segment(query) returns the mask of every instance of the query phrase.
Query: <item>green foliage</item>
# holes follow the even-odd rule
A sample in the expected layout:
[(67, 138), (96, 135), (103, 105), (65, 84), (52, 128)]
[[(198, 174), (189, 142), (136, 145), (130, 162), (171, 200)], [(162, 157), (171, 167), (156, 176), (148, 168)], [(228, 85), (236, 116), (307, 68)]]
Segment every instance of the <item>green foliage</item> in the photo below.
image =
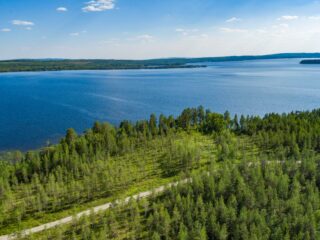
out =
[[(188, 138), (184, 132), (179, 132), (182, 127), (177, 119), (161, 115), (159, 119), (153, 114), (148, 121), (140, 121), (134, 124), (128, 121), (124, 121), (117, 127), (104, 123), (95, 122), (92, 129), (87, 130), (83, 135), (79, 135), (72, 129), (68, 129), (65, 136), (59, 144), (46, 147), (37, 151), (30, 151), (23, 155), (18, 152), (14, 153), (2, 154), (3, 161), (0, 161), (0, 196), (1, 200), (0, 217), (0, 230), (6, 231), (12, 228), (17, 230), (19, 222), (25, 222), (44, 217), (48, 214), (60, 212), (78, 205), (87, 203), (97, 199), (111, 197), (116, 193), (128, 188), (133, 185), (156, 177), (161, 178), (172, 177), (184, 172), (188, 172), (200, 166), (201, 145), (195, 143), (192, 137)], [(193, 123), (195, 128), (199, 125), (196, 119)]]
[[(23, 154), (18, 152), (1, 154), (0, 169), (0, 230), (13, 228), (17, 231), (24, 221), (32, 220), (82, 204), (113, 195), (146, 180), (156, 178), (166, 178), (183, 174), (188, 176), (197, 168), (197, 174), (192, 177), (192, 183), (180, 185), (148, 200), (132, 201), (126, 206), (117, 206), (110, 211), (73, 224), (70, 228), (64, 226), (60, 229), (43, 235), (43, 239), (225, 239), (319, 239), (320, 213), (320, 177), (319, 173), (320, 129), (320, 109), (309, 112), (295, 112), (287, 114), (268, 114), (264, 117), (236, 116), (232, 118), (228, 112), (223, 115), (199, 108), (186, 108), (178, 118), (162, 116), (158, 119), (153, 113), (149, 120), (134, 122), (124, 121), (117, 127), (104, 123), (96, 123), (81, 136), (70, 128), (59, 144)], [(204, 159), (210, 162), (210, 171), (199, 175), (199, 171), (209, 167), (201, 164)]]
[[(82, 224), (73, 228), (78, 229), (78, 236), (85, 234), (94, 234), (105, 228), (116, 224), (118, 233), (125, 231), (131, 236), (139, 237), (139, 239), (197, 239), (201, 240), (214, 239), (318, 239), (320, 196), (317, 184), (320, 175), (317, 171), (312, 179), (307, 177), (308, 173), (295, 162), (289, 162), (285, 164), (272, 163), (268, 164), (261, 163), (249, 166), (245, 161), (239, 164), (226, 163), (218, 169), (192, 176), (193, 181), (188, 183), (175, 186), (158, 196), (151, 198), (148, 202), (148, 207), (146, 212), (146, 201), (133, 202), (126, 206), (117, 206), (108, 213), (101, 215), (93, 221), (88, 229), (84, 229)], [(310, 162), (315, 169), (320, 160), (309, 158), (304, 162)], [(124, 227), (121, 223), (129, 218), (128, 225)], [(64, 239), (68, 239), (68, 231), (64, 230)], [(119, 235), (111, 239), (128, 239)], [(117, 213), (115, 218), (110, 218), (111, 213)], [(105, 237), (110, 237), (111, 232), (107, 231)]]
[(204, 126), (204, 132), (208, 134), (209, 133), (213, 133), (213, 132), (217, 133), (221, 133), (226, 126), (226, 125), (230, 124), (229, 123), (227, 118), (227, 122), (225, 121), (223, 116), (220, 114), (214, 113), (210, 113), (206, 115), (206, 122)]
[(163, 156), (160, 167), (163, 169), (163, 173), (167, 176), (172, 176), (177, 174), (182, 168), (186, 172), (198, 166), (199, 166), (200, 156), (200, 146), (193, 142), (187, 139), (181, 142), (172, 142), (169, 146), (168, 151)]

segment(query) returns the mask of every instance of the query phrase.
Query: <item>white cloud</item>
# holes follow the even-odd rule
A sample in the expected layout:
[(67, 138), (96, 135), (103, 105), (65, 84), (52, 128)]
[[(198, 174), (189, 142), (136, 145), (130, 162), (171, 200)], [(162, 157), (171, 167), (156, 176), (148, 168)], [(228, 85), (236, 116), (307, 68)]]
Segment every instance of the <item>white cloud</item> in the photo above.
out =
[(289, 28), (289, 24), (283, 23), (282, 24), (274, 25), (271, 27), (274, 29), (285, 29)]
[(89, 32), (87, 30), (83, 30), (79, 32), (73, 32), (68, 34), (73, 37), (77, 37), (84, 34), (87, 34)]
[(83, 34), (86, 34), (88, 32), (85, 30), (80, 31), (82, 32), (74, 32), (69, 34), (70, 36), (77, 37)]
[(114, 9), (115, 5), (115, 0), (92, 0), (88, 2), (87, 2), (85, 7), (84, 7), (81, 9), (85, 12), (99, 12), (103, 11), (110, 10)]
[(281, 16), (281, 17), (277, 19), (280, 20), (288, 21), (295, 20), (296, 20), (300, 17), (298, 16), (284, 15), (285, 16)]
[(75, 33), (71, 33), (68, 35), (75, 37), (79, 36), (81, 34), (78, 32), (73, 32)]
[[(23, 52), (15, 45), (9, 46), (3, 44), (0, 46), (1, 58), (24, 57), (57, 57), (58, 52), (58, 57), (73, 58), (140, 58), (177, 57), (189, 57), (253, 54), (262, 54), (274, 52), (315, 52), (320, 51), (319, 39), (320, 37), (320, 13), (308, 14), (289, 13), (272, 16), (273, 20), (262, 15), (247, 25), (242, 25), (248, 21), (243, 18), (241, 22), (237, 22), (225, 23), (229, 17), (241, 17), (237, 15), (232, 15), (222, 20), (222, 25), (202, 26), (204, 25), (176, 25), (166, 31), (171, 31), (172, 36), (167, 37), (169, 33), (165, 35), (161, 33), (156, 34), (150, 31), (143, 31), (138, 33), (133, 29), (124, 29), (120, 31), (117, 39), (112, 39), (113, 35), (106, 35), (109, 39), (101, 38), (89, 38), (84, 41), (76, 41), (81, 39), (86, 36), (83, 31), (86, 28), (76, 28), (66, 33), (65, 37), (75, 41), (65, 41), (53, 44), (48, 47), (51, 42), (42, 41), (43, 44), (32, 45), (32, 50)], [(283, 15), (298, 15), (299, 19), (290, 21), (286, 20), (277, 21), (277, 18)], [(15, 31), (13, 26), (3, 24), (2, 28), (6, 27), (11, 28), (12, 33), (2, 33), (0, 27), (0, 35), (10, 35)], [(31, 18), (22, 18), (16, 17), (22, 20), (34, 20)], [(20, 26), (21, 30), (29, 26)], [(292, 19), (292, 17), (286, 17), (283, 19)], [(85, 2), (91, 1), (89, 0), (82, 0)], [(115, 1), (116, 8), (118, 2)], [(52, 10), (55, 12), (55, 6)]]
[(1, 32), (11, 32), (11, 29), (7, 28), (3, 28), (2, 30), (1, 28)]
[(13, 20), (12, 23), (13, 25), (24, 26), (33, 26), (36, 25), (32, 22), (28, 21), (17, 20)]
[(222, 27), (221, 26), (220, 31), (227, 33), (247, 33), (248, 31), (247, 29), (231, 28)]
[(236, 17), (232, 17), (232, 18), (226, 20), (227, 23), (238, 22), (243, 20), (241, 19)]
[(311, 16), (307, 18), (310, 20), (320, 20), (320, 16)]
[(120, 46), (120, 39), (116, 38), (110, 38), (112, 39), (101, 41), (98, 43), (101, 45), (109, 45)]
[(268, 33), (268, 31), (264, 29), (258, 29), (255, 31), (261, 34)]
[(153, 40), (154, 38), (154, 37), (148, 34), (144, 34), (144, 35), (137, 36), (136, 38), (140, 40), (149, 41)]
[[(146, 43), (147, 42), (151, 42), (155, 39), (154, 36), (147, 34), (141, 34), (143, 35), (134, 36), (127, 38), (126, 41), (133, 42), (142, 42)], [(120, 40), (117, 40), (118, 45), (120, 42)], [(111, 41), (115, 42), (114, 40)], [(106, 44), (106, 41), (105, 42)]]
[(56, 11), (61, 12), (66, 12), (69, 10), (65, 7), (58, 7), (56, 10)]
[(179, 33), (180, 33), (185, 36), (189, 35), (190, 33), (194, 33), (200, 31), (197, 29), (188, 29), (178, 28), (174, 30)]
[(181, 28), (178, 28), (174, 31), (179, 32), (184, 32), (185, 30)]
[(30, 31), (31, 29), (32, 31), (32, 27), (26, 27), (25, 29)]

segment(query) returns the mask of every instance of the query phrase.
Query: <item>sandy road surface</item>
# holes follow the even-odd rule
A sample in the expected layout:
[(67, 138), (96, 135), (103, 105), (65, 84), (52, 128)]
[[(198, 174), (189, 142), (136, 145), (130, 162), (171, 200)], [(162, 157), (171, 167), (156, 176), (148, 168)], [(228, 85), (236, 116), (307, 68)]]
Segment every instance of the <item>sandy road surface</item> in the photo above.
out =
[[(113, 203), (108, 203), (101, 205), (85, 211), (83, 211), (79, 213), (74, 216), (69, 216), (59, 220), (41, 225), (36, 227), (24, 230), (20, 233), (20, 236), (25, 236), (40, 232), (49, 229), (62, 225), (70, 223), (73, 221), (74, 217), (77, 219), (81, 218), (81, 217), (90, 215), (92, 213), (96, 213), (104, 211), (108, 209), (113, 206)], [(123, 200), (118, 200), (114, 203), (119, 204), (127, 204), (130, 200), (131, 199), (135, 199), (146, 198), (150, 196), (154, 193), (156, 194), (162, 192), (166, 189), (170, 187), (175, 186), (179, 184), (183, 184), (192, 181), (191, 178), (187, 179), (159, 187), (155, 189), (143, 192), (140, 193), (130, 197), (128, 197)], [(12, 234), (8, 235), (0, 236), (0, 240), (11, 240), (16, 238), (18, 236), (15, 234)]]

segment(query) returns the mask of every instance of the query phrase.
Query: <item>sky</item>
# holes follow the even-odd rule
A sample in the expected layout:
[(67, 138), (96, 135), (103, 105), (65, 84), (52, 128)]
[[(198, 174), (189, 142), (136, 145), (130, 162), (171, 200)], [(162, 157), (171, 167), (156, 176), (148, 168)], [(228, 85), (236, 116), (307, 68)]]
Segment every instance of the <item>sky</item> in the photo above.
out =
[(173, 57), (197, 57), (239, 55), (254, 55), (289, 52), (320, 52), (320, 1), (308, 0), (40, 0), (0, 0), (0, 59), (35, 58), (88, 58), (111, 59), (143, 59)]

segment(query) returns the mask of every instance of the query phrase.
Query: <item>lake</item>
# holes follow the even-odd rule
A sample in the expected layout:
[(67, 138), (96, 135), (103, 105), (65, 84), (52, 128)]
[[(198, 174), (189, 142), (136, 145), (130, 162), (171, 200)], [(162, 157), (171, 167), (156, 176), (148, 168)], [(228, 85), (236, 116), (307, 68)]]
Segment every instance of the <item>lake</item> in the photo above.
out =
[(16, 149), (25, 150), (44, 146), (48, 140), (55, 143), (64, 133), (67, 128), (73, 127), (80, 133), (91, 126), (95, 120), (106, 121), (116, 124), (125, 119), (134, 120), (149, 118), (150, 113), (161, 113), (178, 115), (185, 107), (196, 107), (201, 105), (214, 111), (223, 113), (226, 109), (232, 113), (263, 115), (270, 112), (287, 112), (298, 110), (310, 110), (320, 107), (320, 65), (299, 65), (300, 59), (267, 60), (236, 62), (212, 63), (206, 68), (183, 69), (147, 70), (82, 71), (44, 72), (18, 73), (6, 73), (0, 74), (0, 150), (11, 150)]

